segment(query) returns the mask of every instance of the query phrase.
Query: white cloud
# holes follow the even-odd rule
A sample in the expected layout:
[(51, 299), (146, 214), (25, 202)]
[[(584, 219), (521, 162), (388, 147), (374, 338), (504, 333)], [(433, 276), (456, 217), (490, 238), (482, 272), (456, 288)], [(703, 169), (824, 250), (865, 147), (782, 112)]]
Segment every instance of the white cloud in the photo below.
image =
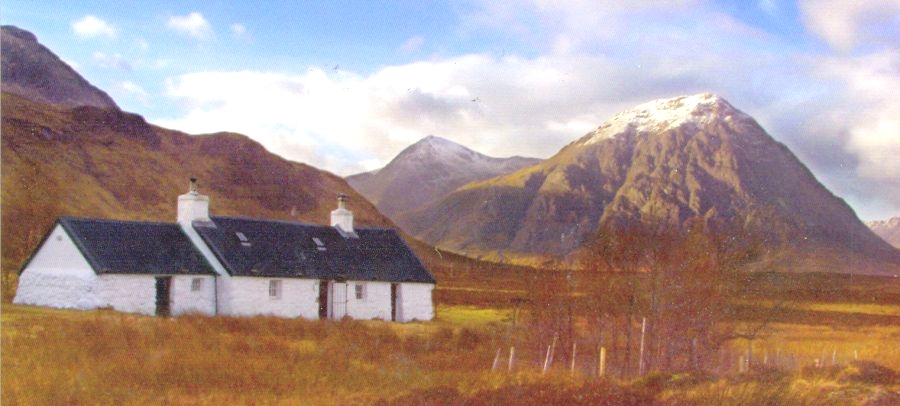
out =
[(109, 23), (93, 15), (88, 15), (72, 23), (71, 26), (75, 34), (83, 38), (87, 38), (103, 36), (110, 38), (116, 37), (116, 29)]
[(803, 0), (798, 3), (798, 7), (802, 14), (805, 23), (812, 32), (822, 38), (833, 48), (842, 51), (848, 51), (854, 49), (862, 40), (873, 41), (894, 41), (896, 44), (900, 35), (900, 0), (878, 0), (856, 1), (834, 0)]
[(203, 39), (212, 34), (212, 27), (200, 12), (192, 12), (184, 16), (173, 16), (168, 19), (167, 24), (169, 28), (181, 33), (186, 34), (199, 39)]
[(148, 94), (142, 87), (131, 81), (124, 81), (118, 84), (118, 88), (122, 90), (127, 93), (142, 97), (148, 96)]
[(108, 54), (98, 51), (93, 53), (93, 58), (97, 65), (103, 68), (130, 72), (132, 69), (129, 63), (119, 54)]
[[(261, 72), (204, 72), (178, 76), (167, 81), (168, 96), (181, 102), (188, 113), (155, 122), (194, 133), (234, 130), (252, 136), (277, 153), (343, 174), (371, 169), (371, 162), (386, 162), (404, 147), (428, 134), (440, 135), (494, 156), (520, 155), (546, 157), (622, 109), (655, 98), (707, 91), (738, 95), (749, 77), (768, 78), (771, 60), (765, 53), (737, 51), (720, 56), (714, 54), (729, 45), (728, 39), (745, 36), (750, 29), (730, 20), (714, 19), (674, 32), (661, 27), (650, 29), (641, 24), (641, 42), (628, 45), (638, 47), (664, 47), (660, 55), (642, 55), (625, 61), (584, 53), (588, 29), (567, 30), (582, 23), (606, 25), (588, 12), (594, 7), (592, 2), (573, 2), (568, 9), (551, 2), (536, 2), (534, 9), (568, 21), (558, 33), (557, 45), (567, 50), (531, 58), (472, 54), (387, 67), (368, 75), (314, 68), (302, 74), (281, 74)], [(612, 19), (619, 20), (628, 8), (611, 1), (607, 6), (617, 14)], [(654, 1), (638, 4), (637, 12), (652, 16)], [(664, 4), (664, 13), (684, 6), (684, 1)], [(413, 48), (424, 41), (413, 37), (406, 41)], [(567, 45), (561, 37), (567, 35), (573, 38)], [(683, 63), (688, 54), (691, 63)]]
[(240, 36), (244, 35), (247, 31), (247, 30), (246, 26), (240, 23), (234, 23), (230, 26), (231, 32), (235, 35)]
[[(154, 121), (161, 125), (195, 133), (229, 130), (245, 133), (279, 154), (342, 174), (371, 169), (372, 162), (386, 162), (403, 148), (429, 134), (441, 135), (485, 153), (497, 156), (522, 155), (547, 157), (572, 140), (587, 132), (618, 111), (652, 98), (710, 90), (692, 83), (710, 72), (706, 65), (677, 69), (661, 66), (636, 71), (600, 57), (541, 57), (530, 59), (515, 57), (498, 58), (486, 55), (465, 55), (458, 57), (387, 67), (367, 76), (315, 68), (296, 75), (260, 72), (204, 72), (185, 75), (167, 80), (167, 95), (182, 104), (187, 112), (184, 116)], [(730, 67), (720, 61), (709, 61), (713, 65)]]
[(424, 45), (425, 41), (424, 37), (420, 36), (413, 36), (404, 41), (399, 47), (398, 50), (403, 53), (412, 53), (418, 51)]
[(900, 200), (900, 136), (900, 100), (897, 96), (900, 92), (900, 51), (885, 51), (864, 56), (849, 58), (831, 58), (820, 64), (821, 73), (843, 84), (842, 95), (846, 100), (853, 100), (853, 105), (841, 105), (832, 112), (842, 120), (848, 136), (845, 148), (859, 158), (859, 175), (870, 179), (894, 180), (897, 186), (894, 193)]
[[(315, 67), (303, 72), (197, 72), (168, 79), (167, 95), (182, 105), (185, 113), (153, 122), (197, 134), (230, 129), (249, 135), (277, 154), (344, 175), (384, 165), (403, 148), (427, 134), (441, 135), (493, 156), (520, 155), (546, 157), (619, 111), (650, 99), (709, 91), (718, 93), (755, 118), (777, 139), (789, 145), (833, 192), (853, 202), (868, 202), (873, 194), (890, 195), (877, 202), (878, 213), (900, 208), (900, 186), (900, 171), (892, 158), (898, 155), (898, 105), (893, 96), (900, 93), (900, 56), (891, 50), (859, 55), (801, 55), (779, 37), (703, 3), (646, 1), (622, 7), (619, 2), (534, 2), (512, 6), (505, 2), (486, 2), (480, 13), (469, 15), (462, 30), (492, 29), (522, 41), (535, 57), (477, 54), (443, 57), (396, 66), (387, 66), (366, 75)], [(857, 26), (851, 44), (872, 44), (873, 34)], [(425, 41), (412, 36), (398, 50), (417, 50)], [(862, 209), (863, 218), (878, 216)]]

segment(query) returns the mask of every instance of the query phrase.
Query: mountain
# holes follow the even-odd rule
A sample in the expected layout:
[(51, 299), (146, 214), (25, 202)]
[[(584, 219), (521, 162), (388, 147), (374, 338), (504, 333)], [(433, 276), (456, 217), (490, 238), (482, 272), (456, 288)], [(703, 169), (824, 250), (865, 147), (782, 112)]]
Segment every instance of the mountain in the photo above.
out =
[(0, 40), (2, 47), (2, 92), (15, 94), (31, 100), (64, 107), (91, 106), (107, 109), (118, 110), (117, 104), (105, 93), (93, 86), (47, 48), (40, 44), (32, 33), (13, 26), (1, 26), (0, 31)]
[(894, 217), (888, 220), (866, 222), (866, 225), (877, 235), (895, 247), (900, 248), (900, 217)]
[(753, 119), (716, 95), (702, 94), (648, 102), (618, 114), (592, 132), (566, 146), (550, 159), (510, 174), (467, 185), (420, 210), (400, 216), (395, 220), (416, 237), (442, 248), (471, 255), (509, 258), (524, 262), (568, 257), (597, 232), (601, 223), (626, 219), (643, 219), (681, 225), (694, 216), (723, 221), (763, 216), (789, 232), (789, 253), (768, 264), (766, 269), (801, 271), (822, 271), (872, 273), (900, 273), (900, 252), (886, 244), (862, 224), (850, 207), (841, 199), (831, 194), (785, 146), (773, 140)]
[(444, 138), (429, 135), (400, 152), (389, 164), (379, 170), (350, 176), (346, 178), (350, 185), (375, 204), (382, 213), (392, 218), (430, 203), (437, 199), (470, 182), (482, 180), (508, 173), (541, 162), (537, 159), (520, 157), (498, 158), (486, 156)]

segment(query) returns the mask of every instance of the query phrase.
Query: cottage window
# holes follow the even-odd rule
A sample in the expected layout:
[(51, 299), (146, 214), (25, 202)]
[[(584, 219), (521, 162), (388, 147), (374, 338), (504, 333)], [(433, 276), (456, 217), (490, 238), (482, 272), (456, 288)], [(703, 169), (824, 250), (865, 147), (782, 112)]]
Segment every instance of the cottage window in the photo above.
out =
[(355, 296), (357, 300), (365, 300), (365, 285), (360, 283), (356, 284), (355, 285)]
[(270, 280), (269, 287), (269, 294), (270, 298), (275, 299), (280, 299), (282, 290), (282, 280)]
[(193, 278), (191, 282), (191, 291), (193, 292), (197, 292), (202, 290), (203, 283), (203, 279), (201, 278)]

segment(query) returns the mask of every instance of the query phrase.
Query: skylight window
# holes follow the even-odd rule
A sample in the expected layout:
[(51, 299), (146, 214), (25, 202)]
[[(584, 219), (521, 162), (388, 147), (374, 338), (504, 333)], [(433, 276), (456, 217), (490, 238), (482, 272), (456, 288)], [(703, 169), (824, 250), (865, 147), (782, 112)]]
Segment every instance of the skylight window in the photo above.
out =
[(249, 242), (249, 240), (245, 234), (239, 231), (235, 233), (237, 237), (241, 243), (241, 245), (245, 247), (249, 247), (253, 245)]
[(326, 249), (323, 242), (318, 238), (316, 237), (311, 238), (316, 245), (317, 246), (317, 250), (321, 251), (325, 251)]

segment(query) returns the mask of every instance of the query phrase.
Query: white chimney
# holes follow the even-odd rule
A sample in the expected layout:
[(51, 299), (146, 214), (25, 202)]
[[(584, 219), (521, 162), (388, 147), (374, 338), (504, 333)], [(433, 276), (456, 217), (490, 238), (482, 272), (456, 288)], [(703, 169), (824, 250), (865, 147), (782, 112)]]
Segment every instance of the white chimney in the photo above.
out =
[(190, 184), (188, 193), (179, 196), (177, 208), (177, 222), (190, 225), (191, 222), (196, 220), (209, 221), (209, 197), (199, 193), (197, 186), (197, 179), (192, 177), (190, 180)]
[(342, 231), (349, 233), (354, 233), (353, 222), (353, 213), (345, 207), (348, 197), (342, 193), (338, 197), (338, 208), (331, 212), (331, 225), (338, 228)]

